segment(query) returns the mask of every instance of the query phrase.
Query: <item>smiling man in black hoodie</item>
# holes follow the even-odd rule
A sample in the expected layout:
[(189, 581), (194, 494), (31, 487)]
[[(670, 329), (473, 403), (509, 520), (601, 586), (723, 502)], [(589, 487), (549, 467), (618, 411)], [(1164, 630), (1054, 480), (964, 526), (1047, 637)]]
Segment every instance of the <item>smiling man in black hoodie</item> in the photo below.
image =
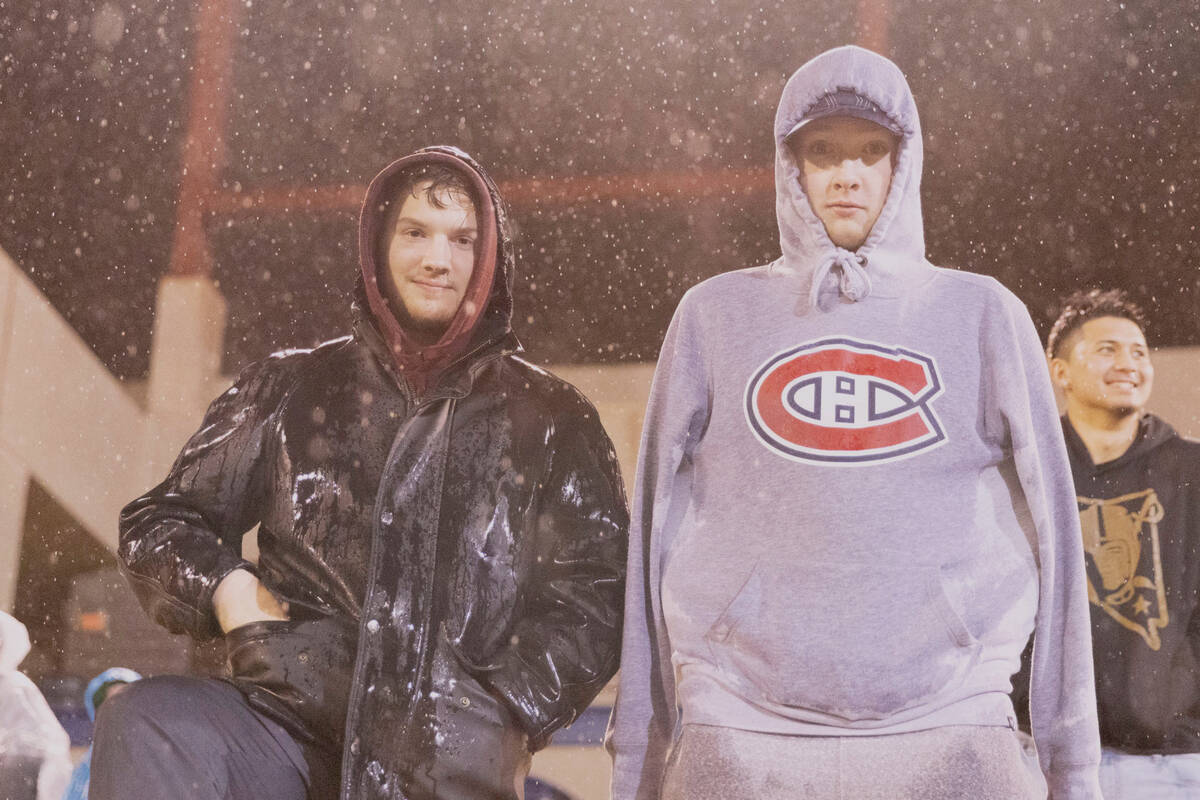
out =
[[(92, 799), (384, 798), (398, 800), (516, 800), (532, 754), (586, 706), (618, 667), (628, 513), (615, 455), (593, 407), (573, 387), (524, 361), (510, 326), (514, 253), (505, 208), (493, 182), (459, 149), (424, 148), (386, 167), (368, 186), (359, 230), (360, 270), (354, 334), (305, 350), (285, 350), (249, 367), (213, 405), (164, 482), (127, 506), (121, 517), (119, 554), (132, 585), (150, 615), (169, 630), (202, 639), (225, 637), (232, 676), (227, 682), (166, 675), (141, 681), (104, 705), (97, 719)], [(259, 564), (241, 559), (241, 536), (258, 524)]]
[(1086, 554), (1102, 746), (1101, 783), (1105, 799), (1200, 797), (1200, 442), (1183, 439), (1165, 421), (1145, 411), (1154, 375), (1141, 312), (1121, 291), (1093, 291), (1068, 297), (1048, 339), (1052, 378), (1065, 394), (1066, 412), (1062, 420), (1078, 497)]

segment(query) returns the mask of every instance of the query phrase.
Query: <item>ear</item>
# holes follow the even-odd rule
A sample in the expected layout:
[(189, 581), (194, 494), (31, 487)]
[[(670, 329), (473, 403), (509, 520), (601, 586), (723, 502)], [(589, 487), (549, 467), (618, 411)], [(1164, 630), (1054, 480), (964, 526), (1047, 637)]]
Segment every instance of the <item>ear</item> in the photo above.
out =
[(1059, 358), (1052, 358), (1050, 362), (1050, 371), (1052, 382), (1064, 392), (1068, 390), (1070, 386), (1068, 365), (1065, 359)]

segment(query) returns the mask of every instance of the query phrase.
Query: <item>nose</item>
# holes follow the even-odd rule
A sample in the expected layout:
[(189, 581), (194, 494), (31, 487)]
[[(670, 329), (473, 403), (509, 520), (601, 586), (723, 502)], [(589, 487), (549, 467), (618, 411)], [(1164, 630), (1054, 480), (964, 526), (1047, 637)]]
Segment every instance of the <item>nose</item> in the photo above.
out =
[(451, 249), (449, 240), (446, 235), (439, 234), (431, 237), (429, 244), (421, 265), (428, 271), (439, 273), (449, 271), (451, 262)]
[(838, 190), (845, 191), (854, 191), (862, 187), (861, 175), (859, 169), (861, 162), (857, 160), (845, 159), (838, 163), (833, 175), (833, 187)]
[(1128, 372), (1132, 372), (1136, 371), (1136, 366), (1129, 350), (1122, 348), (1117, 348), (1114, 360), (1114, 368), (1120, 371)]

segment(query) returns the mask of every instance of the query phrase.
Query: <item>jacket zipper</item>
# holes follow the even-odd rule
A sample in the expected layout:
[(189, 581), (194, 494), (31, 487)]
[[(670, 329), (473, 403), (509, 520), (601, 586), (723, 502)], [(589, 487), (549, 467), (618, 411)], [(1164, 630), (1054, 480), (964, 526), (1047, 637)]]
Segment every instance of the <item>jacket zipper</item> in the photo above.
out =
[[(431, 396), (414, 403), (414, 397), (406, 382), (396, 378), (396, 383), (412, 408), (411, 413), (404, 420), (394, 439), (382, 473), (372, 512), (372, 535), (368, 569), (369, 581), (364, 599), (359, 627), (359, 635), (346, 723), (343, 733), (344, 746), (343, 751), (340, 796), (347, 799), (350, 788), (350, 766), (355, 754), (351, 751), (354, 744), (353, 728), (358, 724), (357, 710), (364, 688), (363, 674), (366, 656), (363, 644), (367, 640), (369, 616), (368, 610), (376, 590), (376, 571), (382, 539), (379, 510), (386, 485), (382, 476), (388, 475), (395, 463), (398, 451), (410, 426), (424, 409), (436, 402), (456, 399), (470, 393)], [(493, 356), (479, 361), (467, 370), (472, 380), (484, 366), (504, 356), (506, 352), (500, 351)], [(454, 367), (489, 346), (490, 341), (465, 354), (449, 366)], [(435, 573), (438, 565), (436, 547), (433, 560)], [(447, 459), (450, 453), (447, 445)]]
[(426, 404), (414, 407), (414, 409), (403, 422), (394, 439), (384, 466), (372, 511), (372, 532), (370, 552), (368, 563), (368, 584), (360, 616), (358, 643), (349, 699), (346, 726), (343, 732), (344, 743), (340, 796), (346, 798), (350, 789), (350, 769), (356, 737), (351, 734), (359, 721), (357, 710), (364, 688), (363, 673), (365, 669), (366, 649), (363, 645), (368, 639), (367, 623), (370, 619), (369, 609), (377, 590), (376, 571), (380, 554), (382, 539), (379, 510), (386, 487), (384, 479), (392, 471), (406, 433)]

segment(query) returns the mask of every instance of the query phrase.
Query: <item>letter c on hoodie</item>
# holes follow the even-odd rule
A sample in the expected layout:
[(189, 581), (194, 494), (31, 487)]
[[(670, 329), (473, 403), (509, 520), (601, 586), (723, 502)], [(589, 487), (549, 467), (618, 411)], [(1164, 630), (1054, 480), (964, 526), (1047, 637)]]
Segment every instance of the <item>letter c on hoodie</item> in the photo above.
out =
[(773, 356), (754, 374), (747, 387), (745, 407), (748, 422), (757, 439), (773, 452), (793, 460), (852, 466), (896, 460), (945, 443), (946, 435), (930, 404), (943, 390), (934, 359), (909, 350), (841, 337), (800, 344)]

